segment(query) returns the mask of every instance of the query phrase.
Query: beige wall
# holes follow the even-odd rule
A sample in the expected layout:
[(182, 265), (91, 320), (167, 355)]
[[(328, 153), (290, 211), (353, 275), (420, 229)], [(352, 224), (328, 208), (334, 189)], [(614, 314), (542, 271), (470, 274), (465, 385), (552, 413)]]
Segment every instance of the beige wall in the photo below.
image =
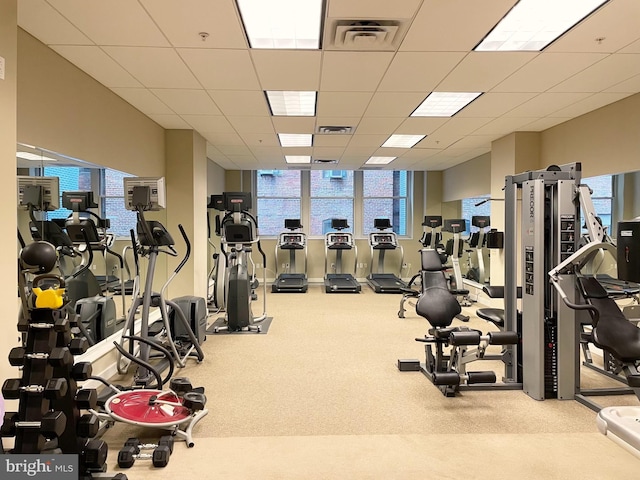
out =
[[(16, 166), (15, 146), (16, 142), (17, 76), (17, 0), (3, 0), (0, 4), (0, 55), (5, 61), (5, 77), (0, 82), (0, 160), (0, 171), (5, 179), (15, 178)], [(6, 233), (4, 248), (0, 249), (0, 269), (10, 288), (18, 275), (15, 248), (17, 240), (14, 236), (17, 228), (16, 203), (17, 194), (15, 181), (4, 181), (0, 190), (0, 203), (5, 207), (0, 209), (1, 223)], [(3, 302), (2, 313), (2, 322), (4, 334), (0, 336), (0, 379), (17, 376), (17, 369), (10, 366), (7, 360), (10, 348), (19, 344), (19, 335), (16, 328), (18, 316), (18, 304), (15, 298), (16, 290), (13, 290), (13, 301)]]
[(491, 187), (491, 154), (486, 154), (445, 170), (442, 179), (442, 201), (447, 202), (488, 194)]
[(95, 164), (141, 176), (165, 176), (164, 129), (112, 92), (23, 30), (18, 29), (18, 126), (17, 137), (19, 142), (34, 145)]
[(584, 177), (618, 173), (640, 170), (640, 94), (636, 94), (587, 114), (554, 127), (541, 133), (541, 165), (562, 164), (581, 162)]

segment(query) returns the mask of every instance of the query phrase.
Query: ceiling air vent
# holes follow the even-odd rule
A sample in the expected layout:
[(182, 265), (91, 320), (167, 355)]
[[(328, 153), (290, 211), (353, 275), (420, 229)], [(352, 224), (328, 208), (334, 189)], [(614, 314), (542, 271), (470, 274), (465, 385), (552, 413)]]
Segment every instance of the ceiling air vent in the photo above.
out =
[(348, 50), (380, 51), (397, 50), (405, 30), (401, 22), (396, 20), (338, 20), (334, 22), (333, 41), (331, 45), (333, 49)]
[(353, 133), (354, 128), (350, 126), (318, 126), (316, 133), (321, 134), (349, 134)]
[(301, 165), (297, 166), (287, 166), (287, 170), (309, 170), (312, 168), (308, 165)]
[(313, 158), (312, 163), (321, 164), (337, 164), (339, 160), (335, 159), (314, 159)]
[(363, 166), (358, 170), (381, 170), (384, 168), (381, 166)]

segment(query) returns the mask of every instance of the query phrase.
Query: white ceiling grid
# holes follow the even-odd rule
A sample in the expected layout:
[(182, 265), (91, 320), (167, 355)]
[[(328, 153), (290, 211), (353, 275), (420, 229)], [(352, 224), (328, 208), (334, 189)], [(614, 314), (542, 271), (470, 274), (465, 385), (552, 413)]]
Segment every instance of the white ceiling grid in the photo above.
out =
[[(371, 155), (399, 157), (384, 168), (428, 170), (447, 168), (490, 151), (491, 142), (513, 131), (540, 131), (640, 92), (640, 0), (612, 0), (541, 52), (476, 52), (472, 50), (518, 0), (347, 0), (326, 0), (322, 50), (250, 50), (234, 0), (18, 0), (18, 24), (24, 29), (165, 128), (195, 128), (207, 141), (207, 156), (225, 169), (285, 169), (284, 155), (311, 155), (315, 159), (336, 159), (340, 168), (359, 169)], [(349, 51), (330, 44), (331, 32), (337, 20), (398, 21), (406, 33), (394, 51)], [(484, 93), (452, 118), (418, 118), (409, 116), (431, 91), (464, 91)], [(316, 117), (272, 117), (264, 94), (266, 90), (318, 91)], [(281, 148), (277, 133), (314, 133), (313, 147)], [(427, 135), (411, 149), (380, 147), (391, 134)], [(347, 126), (353, 129), (349, 134), (317, 134), (318, 126)], [(336, 168), (336, 165), (313, 164), (312, 168)]]

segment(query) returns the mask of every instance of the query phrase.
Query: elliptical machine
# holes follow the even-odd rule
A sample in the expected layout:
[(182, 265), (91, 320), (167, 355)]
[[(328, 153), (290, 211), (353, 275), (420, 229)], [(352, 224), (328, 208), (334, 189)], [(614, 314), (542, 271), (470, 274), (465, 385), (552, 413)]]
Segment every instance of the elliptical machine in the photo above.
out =
[[(208, 215), (208, 242), (213, 250), (212, 258), (213, 264), (208, 276), (207, 305), (212, 312), (218, 313), (225, 310), (227, 258), (224, 251), (218, 252), (215, 246), (211, 240), (211, 227)], [(211, 195), (209, 203), (207, 205), (207, 209), (213, 209), (219, 212), (224, 212), (224, 202), (223, 195)], [(221, 222), (220, 213), (215, 213), (215, 235), (221, 238)]]
[[(263, 265), (266, 265), (266, 256), (260, 244), (257, 219), (249, 213), (251, 206), (251, 194), (247, 192), (223, 192), (223, 198), (226, 214), (221, 221), (221, 248), (228, 261), (228, 272), (227, 277), (224, 325), (215, 325), (213, 330), (215, 334), (221, 331), (240, 332), (253, 332), (258, 333), (262, 330), (259, 324), (267, 318), (266, 307), (266, 269), (263, 268), (263, 303), (262, 314), (254, 317), (250, 303), (258, 298), (255, 292), (259, 284), (255, 274), (255, 265), (251, 257), (252, 245), (256, 245), (262, 257)], [(252, 272), (249, 271), (249, 264), (252, 264)]]
[[(169, 380), (171, 373), (165, 376), (160, 383), (153, 371), (162, 372), (174, 363), (179, 367), (185, 367), (187, 358), (195, 357), (198, 362), (204, 360), (204, 354), (200, 346), (200, 337), (204, 342), (206, 325), (206, 307), (196, 308), (195, 327), (190, 324), (176, 299), (172, 300), (165, 299), (165, 293), (169, 285), (188, 260), (190, 255), (191, 245), (182, 225), (178, 225), (186, 246), (185, 255), (158, 293), (153, 292), (153, 282), (157, 258), (162, 253), (176, 257), (173, 238), (159, 221), (146, 221), (144, 211), (161, 210), (164, 206), (164, 178), (124, 178), (127, 209), (136, 210), (138, 243), (134, 248), (135, 254), (140, 254), (148, 258), (144, 291), (140, 293), (138, 288), (134, 288), (134, 296), (124, 327), (124, 333), (119, 343), (114, 342), (119, 354), (117, 362), (118, 373), (125, 374), (130, 363), (123, 360), (122, 356), (138, 365), (134, 380), (137, 386), (147, 387), (155, 382), (157, 389)], [(161, 316), (161, 331), (152, 331), (149, 324), (150, 310), (155, 307), (159, 308)], [(149, 363), (155, 357), (150, 353), (152, 349), (161, 352), (163, 357), (171, 356), (154, 368)], [(139, 336), (135, 336), (136, 312), (142, 306)], [(187, 341), (180, 340), (180, 350), (177, 346), (176, 330), (180, 331), (181, 335)], [(203, 324), (197, 312), (204, 309)], [(136, 349), (134, 343), (139, 344)]]

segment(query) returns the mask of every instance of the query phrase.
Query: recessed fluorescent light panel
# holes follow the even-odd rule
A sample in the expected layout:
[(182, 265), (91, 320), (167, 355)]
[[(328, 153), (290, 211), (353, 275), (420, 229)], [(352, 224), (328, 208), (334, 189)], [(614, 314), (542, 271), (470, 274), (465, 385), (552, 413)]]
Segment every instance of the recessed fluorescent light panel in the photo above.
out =
[(540, 51), (609, 0), (520, 0), (474, 50), (479, 51)]
[(244, 26), (251, 48), (260, 49), (319, 49), (322, 13), (323, 9), (323, 0), (237, 0), (238, 5)]
[(311, 162), (311, 156), (285, 156), (285, 162), (289, 164), (310, 164)]
[(415, 144), (422, 140), (427, 135), (414, 135), (394, 134), (389, 137), (382, 145), (382, 147), (412, 148)]
[(314, 116), (316, 108), (316, 91), (266, 91), (268, 102), (273, 116)]
[(365, 164), (370, 165), (385, 165), (390, 163), (398, 157), (383, 157), (379, 156), (381, 157), (370, 157), (365, 163)]
[(312, 146), (312, 134), (278, 134), (279, 140), (282, 147), (308, 147)]
[(411, 115), (413, 117), (451, 117), (454, 115), (482, 94), (477, 92), (432, 92)]
[(52, 158), (41, 155), (28, 152), (18, 152), (17, 151), (16, 156), (25, 160), (34, 161), (39, 161), (56, 162), (57, 160)]

